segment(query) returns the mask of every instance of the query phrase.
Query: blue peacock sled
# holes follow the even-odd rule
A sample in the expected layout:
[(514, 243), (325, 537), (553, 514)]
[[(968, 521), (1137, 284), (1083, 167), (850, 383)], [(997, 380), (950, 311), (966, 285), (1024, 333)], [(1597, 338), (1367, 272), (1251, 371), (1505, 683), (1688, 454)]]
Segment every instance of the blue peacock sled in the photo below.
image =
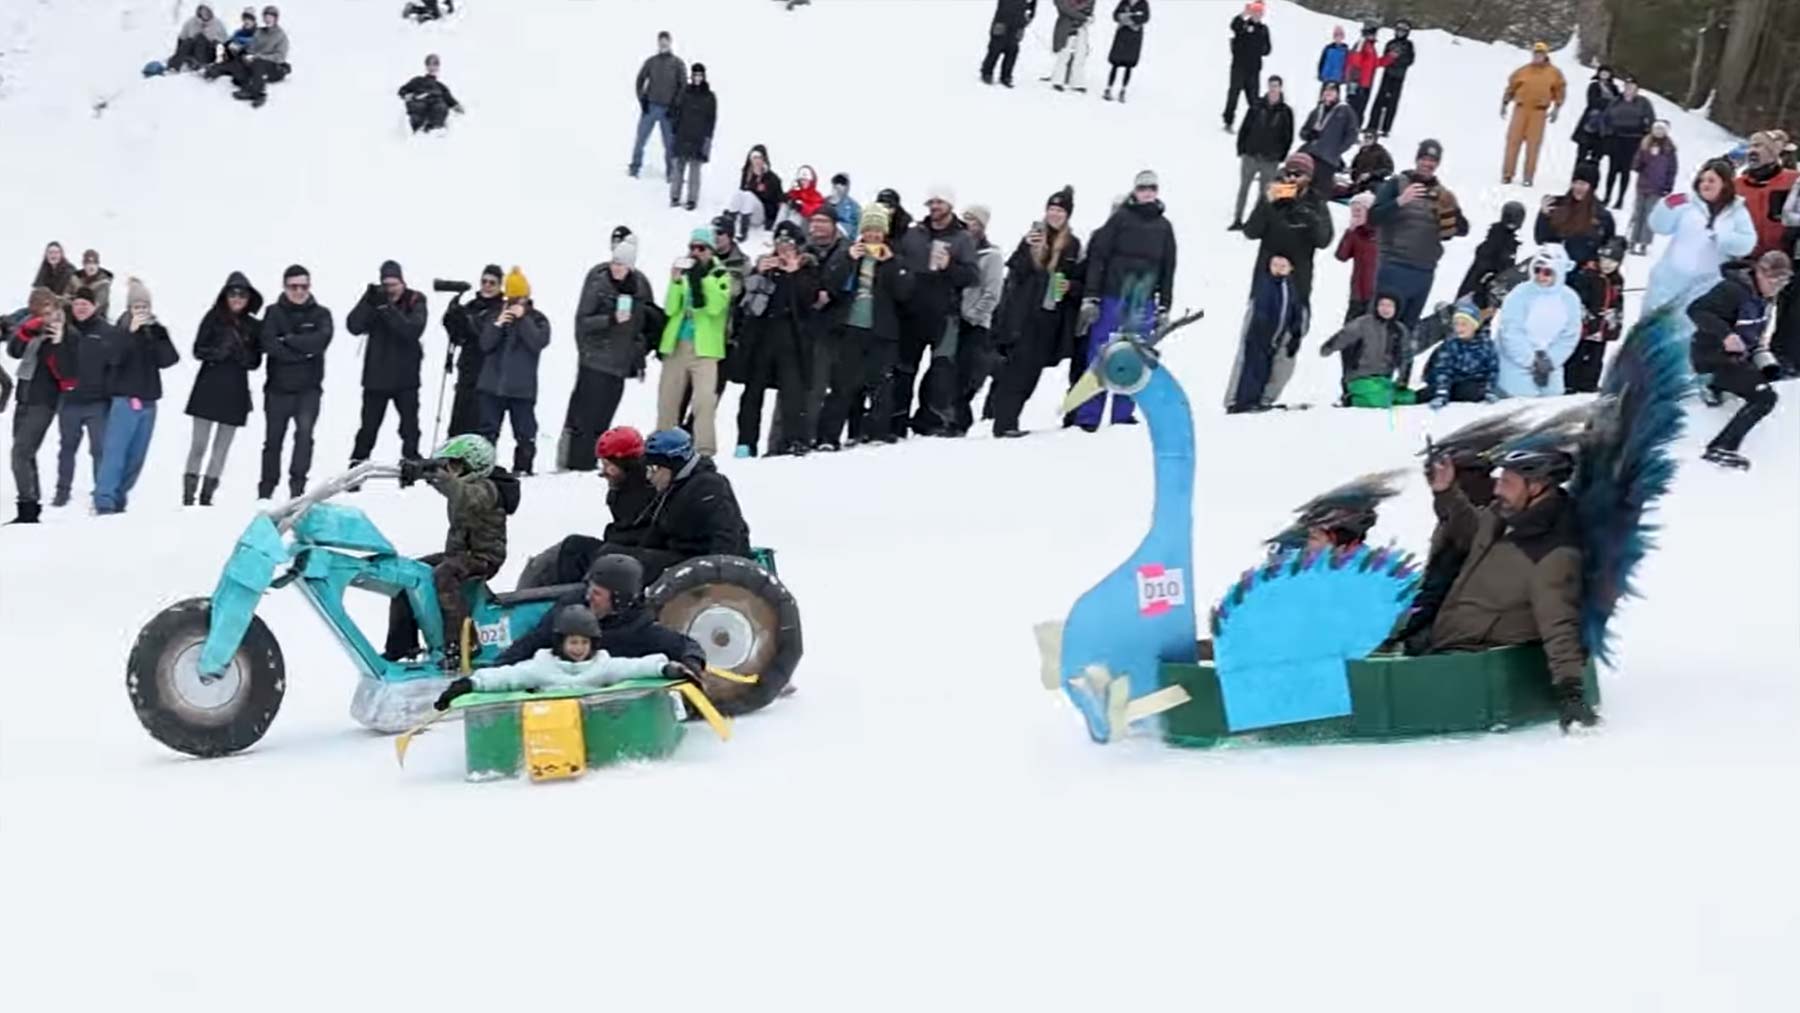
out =
[[(1420, 585), (1420, 567), (1411, 555), (1391, 547), (1320, 549), (1278, 545), (1267, 560), (1232, 585), (1210, 611), (1210, 644), (1198, 643), (1195, 599), (1190, 589), (1195, 441), (1190, 402), (1156, 350), (1158, 343), (1185, 320), (1152, 328), (1147, 315), (1126, 315), (1138, 323), (1122, 327), (1065, 401), (1065, 409), (1101, 390), (1135, 395), (1149, 425), (1156, 487), (1150, 528), (1136, 550), (1074, 603), (1065, 621), (1037, 627), (1045, 686), (1065, 692), (1096, 742), (1113, 742), (1138, 729), (1153, 731), (1171, 745), (1202, 748), (1249, 740), (1274, 744), (1396, 739), (1505, 730), (1555, 718), (1547, 663), (1540, 645), (1524, 645), (1471, 653), (1412, 656), (1377, 653), (1408, 614)], [(1691, 388), (1684, 346), (1666, 314), (1637, 324), (1609, 369), (1598, 400), (1580, 409), (1577, 472), (1568, 486), (1582, 524), (1584, 545), (1583, 640), (1591, 660), (1583, 680), (1590, 704), (1600, 701), (1595, 665), (1612, 659), (1607, 625), (1620, 600), (1634, 592), (1629, 579), (1652, 544), (1645, 514), (1671, 483), (1675, 465), (1667, 448), (1682, 432), (1682, 402)], [(1539, 438), (1571, 420), (1566, 414), (1533, 428), (1482, 423), (1470, 428), (1491, 443)]]
[[(280, 643), (256, 611), (264, 593), (292, 585), (303, 595), (347, 654), (359, 676), (351, 707), (351, 717), (372, 730), (393, 734), (415, 726), (433, 713), (432, 703), (447, 685), (444, 658), (458, 658), (464, 670), (493, 663), (514, 637), (532, 629), (559, 598), (581, 585), (550, 586), (497, 594), (478, 580), (466, 586), (470, 616), (462, 631), (444, 630), (430, 566), (400, 553), (361, 509), (330, 501), (372, 480), (399, 478), (398, 467), (368, 461), (286, 503), (257, 514), (240, 536), (211, 597), (180, 600), (154, 616), (140, 631), (127, 662), (127, 687), (135, 712), (152, 737), (178, 751), (205, 758), (247, 749), (267, 733), (285, 694), (286, 665)], [(702, 674), (704, 691), (724, 714), (742, 714), (762, 707), (779, 695), (797, 667), (802, 648), (797, 604), (775, 574), (772, 550), (759, 549), (755, 560), (708, 555), (671, 567), (645, 594), (661, 621), (694, 637), (707, 652), (709, 665), (755, 679), (746, 683)], [(419, 661), (389, 661), (352, 620), (343, 599), (350, 588), (408, 599), (427, 649)]]

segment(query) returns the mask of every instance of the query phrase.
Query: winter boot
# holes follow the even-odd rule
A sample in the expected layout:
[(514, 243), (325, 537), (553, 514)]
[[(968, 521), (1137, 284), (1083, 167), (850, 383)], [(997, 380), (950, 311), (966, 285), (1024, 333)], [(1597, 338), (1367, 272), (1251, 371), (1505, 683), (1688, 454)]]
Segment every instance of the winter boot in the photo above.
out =
[(1246, 224), (1241, 220), (1234, 220), (1228, 227), (1228, 231), (1235, 232), (1242, 232)]
[(1719, 466), (1736, 470), (1749, 470), (1751, 466), (1750, 460), (1739, 452), (1719, 447), (1708, 447), (1703, 454), (1703, 460)]
[(515, 475), (522, 477), (533, 475), (536, 448), (535, 444), (523, 443), (515, 446), (513, 471)]
[(1720, 389), (1710, 384), (1702, 387), (1699, 393), (1699, 400), (1708, 407), (1718, 407), (1722, 405), (1724, 400), (1724, 394)]
[(741, 444), (736, 446), (734, 453), (734, 457), (740, 459), (747, 459), (756, 456), (755, 448), (751, 446)]
[(741, 242), (748, 240), (751, 224), (752, 216), (747, 212), (737, 214), (736, 233), (736, 241)]
[(183, 483), (182, 506), (194, 506), (196, 490), (201, 476), (191, 473), (183, 474)]
[(1116, 100), (1122, 104), (1126, 102), (1126, 88), (1121, 87)]
[(70, 502), (71, 496), (71, 491), (64, 489), (58, 489), (55, 493), (52, 501), (51, 506), (58, 508), (66, 506)]
[(558, 473), (569, 471), (569, 454), (573, 433), (566, 429), (561, 432), (556, 449), (553, 465), (553, 472)]
[(1112, 101), (1113, 99), (1112, 87), (1108, 86), (1103, 90), (1103, 100), (1108, 101)]
[(1564, 733), (1568, 733), (1572, 725), (1578, 724), (1585, 728), (1592, 727), (1600, 721), (1599, 716), (1585, 700), (1583, 685), (1579, 682), (1564, 682), (1553, 685), (1553, 694), (1557, 702), (1559, 726)]
[(219, 484), (219, 479), (214, 477), (205, 477), (202, 483), (199, 494), (199, 505), (209, 507), (213, 505), (213, 498)]
[(301, 479), (291, 479), (289, 485), (289, 493), (291, 498), (297, 498), (305, 494), (306, 490), (305, 480)]
[(9, 523), (18, 524), (40, 524), (41, 504), (35, 501), (20, 499), (17, 503), (17, 516)]

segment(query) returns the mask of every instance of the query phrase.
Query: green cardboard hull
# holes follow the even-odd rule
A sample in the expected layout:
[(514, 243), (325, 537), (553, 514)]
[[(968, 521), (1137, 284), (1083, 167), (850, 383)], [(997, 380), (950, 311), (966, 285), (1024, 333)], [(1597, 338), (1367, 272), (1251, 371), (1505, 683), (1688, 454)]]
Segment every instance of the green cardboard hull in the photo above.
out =
[[(1553, 720), (1556, 714), (1545, 657), (1537, 644), (1478, 652), (1415, 657), (1379, 656), (1346, 663), (1353, 712), (1347, 717), (1301, 723), (1234, 734), (1228, 728), (1219, 681), (1212, 662), (1163, 664), (1160, 669), (1161, 685), (1185, 688), (1192, 699), (1164, 714), (1164, 741), (1185, 748), (1209, 748), (1236, 741), (1270, 744), (1300, 744), (1351, 741), (1386, 741), (1441, 735), (1496, 731)], [(1592, 665), (1584, 675), (1588, 701), (1599, 704), (1599, 689)]]
[(523, 771), (523, 742), (521, 707), (524, 701), (576, 697), (581, 705), (586, 767), (594, 768), (629, 760), (659, 759), (672, 754), (685, 734), (667, 688), (673, 684), (657, 680), (641, 680), (600, 690), (494, 694), (473, 694), (456, 702), (465, 713), (464, 723), (466, 776), (471, 782), (516, 777)]

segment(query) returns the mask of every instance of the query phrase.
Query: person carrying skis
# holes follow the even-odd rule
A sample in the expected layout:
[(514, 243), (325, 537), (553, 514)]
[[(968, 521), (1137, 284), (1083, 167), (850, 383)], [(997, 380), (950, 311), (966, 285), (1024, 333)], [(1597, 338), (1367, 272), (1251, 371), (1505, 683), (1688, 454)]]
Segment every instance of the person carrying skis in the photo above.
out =
[(411, 79), (401, 86), (398, 93), (405, 105), (411, 129), (414, 133), (442, 129), (451, 110), (460, 113), (465, 111), (444, 83), (439, 78), (440, 60), (437, 54), (429, 54), (425, 59), (425, 73)]
[[(998, 64), (1001, 84), (1009, 88), (1013, 87), (1013, 77), (1023, 33), (1036, 14), (1037, 0), (997, 0), (997, 6), (990, 26), (988, 48), (980, 68), (980, 77), (984, 84), (993, 84), (995, 71)], [(856, 227), (853, 221), (847, 234)]]
[(1696, 326), (1690, 356), (1695, 373), (1707, 376), (1712, 391), (1736, 394), (1744, 403), (1723, 429), (1708, 443), (1702, 459), (1726, 467), (1747, 469), (1751, 462), (1738, 451), (1744, 438), (1776, 405), (1778, 398), (1772, 384), (1782, 372), (1769, 346), (1768, 330), (1772, 307), (1793, 276), (1793, 264), (1788, 255), (1778, 250), (1762, 254), (1751, 268), (1727, 267), (1722, 280), (1688, 307), (1687, 314)]
[(1584, 311), (1579, 296), (1564, 282), (1571, 265), (1560, 249), (1551, 245), (1540, 250), (1531, 261), (1531, 280), (1511, 290), (1501, 305), (1497, 349), (1500, 354), (1499, 391), (1506, 397), (1546, 397), (1563, 395), (1563, 368), (1579, 342)]
[(1506, 139), (1502, 175), (1503, 186), (1513, 183), (1520, 147), (1525, 147), (1524, 186), (1533, 186), (1546, 119), (1554, 124), (1566, 97), (1566, 83), (1561, 71), (1551, 64), (1548, 44), (1539, 42), (1534, 44), (1529, 64), (1514, 71), (1506, 85), (1500, 110), (1501, 118), (1506, 119), (1509, 105), (1514, 107)]
[[(507, 557), (507, 516), (517, 510), (522, 492), (516, 478), (495, 467), (495, 450), (490, 441), (477, 434), (455, 435), (425, 460), (404, 459), (399, 467), (404, 485), (423, 480), (447, 500), (448, 526), (443, 551), (420, 559), (431, 566), (446, 648), (442, 662), (446, 671), (454, 672), (460, 667), (459, 645), (470, 613), (463, 586), (472, 581), (485, 580), (496, 574)], [(408, 596), (400, 593), (390, 600), (390, 621), (384, 657), (397, 661), (417, 654), (418, 629)]]
[(1625, 255), (1625, 239), (1615, 236), (1604, 244), (1595, 259), (1579, 265), (1568, 279), (1568, 285), (1577, 292), (1584, 309), (1580, 341), (1564, 366), (1564, 387), (1570, 393), (1593, 393), (1599, 390), (1607, 345), (1620, 339), (1623, 330), (1622, 325), (1624, 280), (1618, 269)]
[(1085, 65), (1089, 51), (1088, 35), (1098, 0), (1054, 0), (1058, 16), (1053, 29), (1053, 51), (1055, 55), (1050, 80), (1054, 89), (1060, 91), (1071, 90), (1085, 94)]
[(585, 605), (573, 604), (553, 610), (552, 631), (556, 646), (541, 650), (523, 662), (480, 669), (454, 679), (433, 704), (437, 711), (447, 710), (453, 701), (466, 694), (572, 689), (599, 689), (634, 678), (660, 678), (697, 681), (698, 671), (659, 652), (637, 657), (617, 657), (607, 651), (601, 623)]
[(363, 297), (345, 318), (348, 333), (365, 337), (363, 355), (361, 424), (355, 437), (350, 461), (353, 466), (369, 458), (390, 402), (398, 417), (403, 459), (419, 458), (419, 393), (423, 356), (422, 337), (429, 318), (426, 296), (406, 286), (400, 264), (390, 259), (379, 267), (379, 283), (368, 285)]
[(1110, 67), (1107, 86), (1103, 94), (1104, 99), (1110, 101), (1113, 97), (1113, 86), (1121, 70), (1124, 76), (1117, 95), (1119, 102), (1124, 103), (1133, 72), (1141, 57), (1144, 29), (1151, 17), (1148, 0), (1120, 0), (1112, 13), (1116, 27), (1109, 54)]
[(1385, 45), (1380, 65), (1384, 68), (1381, 85), (1375, 96), (1369, 119), (1369, 127), (1383, 137), (1390, 134), (1404, 87), (1407, 74), (1415, 59), (1414, 45), (1410, 38), (1411, 23), (1403, 18), (1396, 21), (1394, 28), (1394, 37)]
[(1575, 503), (1563, 486), (1574, 474), (1574, 454), (1555, 446), (1532, 446), (1502, 451), (1492, 463), (1499, 467), (1492, 506), (1476, 507), (1459, 485), (1456, 463), (1446, 457), (1432, 461), (1427, 475), (1446, 550), (1463, 556), (1462, 567), (1431, 624), (1425, 654), (1457, 653), (1533, 643), (1543, 646), (1562, 727), (1594, 725), (1599, 719), (1584, 699), (1583, 679), (1589, 656), (1581, 637), (1583, 548)]
[(1265, 4), (1259, 0), (1252, 0), (1230, 23), (1230, 49), (1231, 57), (1227, 98), (1223, 113), (1224, 128), (1229, 131), (1234, 128), (1237, 104), (1240, 94), (1247, 103), (1254, 101), (1257, 85), (1262, 79), (1262, 60), (1272, 52), (1270, 31), (1263, 22)]

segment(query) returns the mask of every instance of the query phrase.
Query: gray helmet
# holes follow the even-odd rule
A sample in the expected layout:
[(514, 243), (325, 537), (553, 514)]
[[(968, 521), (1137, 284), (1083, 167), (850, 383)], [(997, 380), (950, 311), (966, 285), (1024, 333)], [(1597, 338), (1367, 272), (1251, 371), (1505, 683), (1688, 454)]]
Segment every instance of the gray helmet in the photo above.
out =
[(580, 635), (597, 642), (601, 639), (601, 628), (599, 622), (588, 608), (582, 605), (570, 605), (560, 609), (553, 622), (553, 633), (558, 638), (574, 635)]
[(1518, 449), (1503, 453), (1494, 462), (1498, 468), (1514, 472), (1529, 480), (1544, 481), (1553, 485), (1560, 485), (1572, 478), (1577, 459), (1571, 454), (1560, 449), (1546, 448), (1542, 449)]
[(635, 600), (642, 593), (644, 574), (642, 564), (633, 557), (621, 554), (607, 554), (594, 559), (586, 574), (586, 584), (604, 588), (611, 592), (614, 598), (621, 601)]

